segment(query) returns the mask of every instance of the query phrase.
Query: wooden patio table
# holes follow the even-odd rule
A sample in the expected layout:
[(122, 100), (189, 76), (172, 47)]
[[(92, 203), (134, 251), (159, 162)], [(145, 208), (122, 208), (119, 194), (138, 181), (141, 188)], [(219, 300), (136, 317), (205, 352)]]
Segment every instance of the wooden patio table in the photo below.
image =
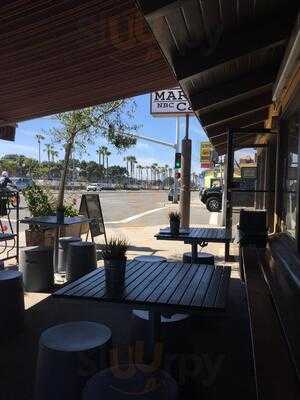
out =
[(179, 235), (171, 235), (170, 229), (168, 228), (161, 229), (155, 236), (158, 240), (165, 240), (182, 241), (186, 244), (191, 244), (192, 262), (196, 262), (198, 254), (198, 245), (203, 248), (210, 242), (219, 243), (223, 243), (227, 244), (233, 242), (233, 237), (230, 231), (229, 231), (224, 228), (205, 228), (198, 228), (180, 229)]
[(124, 286), (117, 295), (110, 293), (106, 288), (104, 268), (100, 268), (71, 283), (67, 284), (53, 294), (54, 297), (102, 302), (129, 307), (129, 308), (149, 310), (151, 330), (151, 346), (153, 350), (156, 343), (160, 341), (160, 330), (161, 314), (168, 313), (186, 313), (191, 314), (216, 313), (225, 312), (231, 268), (222, 266), (177, 263), (173, 262), (141, 262), (133, 260), (127, 263), (125, 282)]

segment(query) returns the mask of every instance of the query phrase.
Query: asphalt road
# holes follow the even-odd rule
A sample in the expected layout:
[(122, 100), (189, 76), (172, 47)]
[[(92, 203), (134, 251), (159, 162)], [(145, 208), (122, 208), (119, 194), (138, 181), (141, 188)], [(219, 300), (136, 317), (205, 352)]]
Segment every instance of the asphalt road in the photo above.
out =
[[(140, 226), (152, 226), (168, 224), (168, 212), (175, 207), (167, 199), (168, 191), (138, 191), (134, 192), (116, 191), (103, 191), (99, 193), (105, 222), (109, 226), (121, 227)], [(191, 218), (192, 224), (204, 224), (215, 223), (213, 215), (207, 211), (205, 207), (199, 200), (198, 192), (192, 192), (191, 197)], [(66, 192), (66, 199), (76, 199), (79, 208), (81, 196), (83, 192)], [(20, 219), (29, 216), (29, 211), (25, 207), (24, 199), (21, 203)], [(22, 232), (26, 229), (26, 225), (21, 224), (20, 228)]]

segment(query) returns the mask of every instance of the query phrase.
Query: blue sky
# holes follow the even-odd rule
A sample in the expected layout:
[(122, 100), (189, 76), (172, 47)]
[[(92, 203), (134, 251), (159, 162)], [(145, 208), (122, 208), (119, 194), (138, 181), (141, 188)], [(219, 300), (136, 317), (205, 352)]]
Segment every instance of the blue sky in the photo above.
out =
[[(35, 137), (36, 133), (44, 131), (54, 126), (55, 121), (49, 117), (37, 119), (25, 122), (19, 123), (15, 142), (0, 141), (0, 156), (11, 153), (16, 154), (21, 154), (35, 158), (38, 157), (37, 143)], [(140, 134), (153, 138), (160, 139), (167, 142), (174, 143), (176, 130), (176, 119), (167, 117), (159, 118), (150, 116), (150, 95), (145, 95), (134, 98), (137, 104), (136, 117), (136, 123), (143, 126), (139, 131)], [(112, 147), (108, 146), (112, 154), (109, 161), (110, 165), (125, 165), (123, 160), (126, 155), (134, 155), (139, 163), (146, 166), (155, 163), (162, 165), (168, 164), (173, 168), (174, 160), (174, 153), (171, 148), (164, 147), (160, 145), (140, 140), (138, 140), (137, 145), (129, 149), (125, 152), (119, 153)], [(192, 170), (198, 174), (200, 171), (199, 150), (201, 141), (206, 141), (207, 138), (199, 122), (195, 117), (190, 117), (190, 137), (192, 140), (193, 149), (192, 162)], [(100, 145), (108, 145), (104, 139), (98, 138), (96, 145), (88, 147), (88, 154), (83, 157), (86, 159), (97, 161), (96, 148)], [(185, 132), (185, 119), (181, 117), (180, 128), (181, 139)], [(42, 160), (46, 160), (46, 154), (43, 150), (42, 155)], [(50, 143), (50, 139), (45, 138), (44, 143)], [(57, 148), (58, 152), (61, 149)], [(62, 158), (62, 152), (60, 154)]]

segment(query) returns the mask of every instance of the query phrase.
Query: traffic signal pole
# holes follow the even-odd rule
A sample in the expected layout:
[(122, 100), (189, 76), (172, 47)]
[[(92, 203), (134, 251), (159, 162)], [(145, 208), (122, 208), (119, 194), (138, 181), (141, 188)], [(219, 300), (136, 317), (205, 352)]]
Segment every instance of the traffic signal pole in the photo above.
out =
[[(176, 163), (175, 161), (174, 174), (174, 180), (173, 199), (173, 203), (176, 204), (178, 203), (178, 199), (179, 185), (177, 174), (178, 170), (176, 167)], [(176, 118), (176, 132), (175, 149), (175, 153), (180, 153), (180, 140), (179, 142), (180, 134), (180, 120), (178, 115)]]
[(186, 132), (185, 137), (182, 141), (182, 154), (181, 177), (181, 187), (180, 202), (181, 224), (181, 228), (189, 228), (190, 224), (190, 191), (191, 169), (191, 161), (192, 143), (189, 137), (189, 116), (187, 113), (186, 118)]

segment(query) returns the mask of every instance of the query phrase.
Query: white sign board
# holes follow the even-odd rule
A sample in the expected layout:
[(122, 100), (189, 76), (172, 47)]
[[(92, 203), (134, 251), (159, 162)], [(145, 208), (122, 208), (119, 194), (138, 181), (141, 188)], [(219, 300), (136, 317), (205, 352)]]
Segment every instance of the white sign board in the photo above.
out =
[(162, 90), (151, 93), (151, 106), (150, 113), (154, 116), (173, 116), (187, 114), (193, 114), (192, 109), (182, 89), (178, 88)]

